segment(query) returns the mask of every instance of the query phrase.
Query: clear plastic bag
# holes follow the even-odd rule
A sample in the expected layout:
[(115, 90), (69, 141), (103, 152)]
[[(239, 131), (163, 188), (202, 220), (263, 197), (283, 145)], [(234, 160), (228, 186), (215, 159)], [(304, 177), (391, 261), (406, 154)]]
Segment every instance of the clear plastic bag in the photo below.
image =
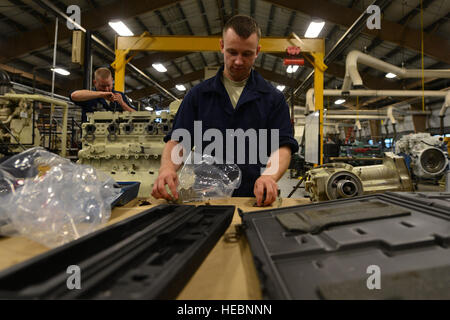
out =
[(178, 191), (180, 202), (199, 201), (203, 201), (211, 199), (231, 197), (234, 190), (240, 187), (242, 176), (240, 168), (235, 164), (218, 164), (212, 156), (206, 154), (202, 155), (197, 154), (196, 159), (202, 159), (193, 163), (188, 158), (179, 174), (179, 180)]
[(115, 196), (120, 190), (114, 188), (115, 180), (89, 166), (75, 164), (40, 147), (36, 147), (14, 156), (0, 164), (0, 234), (7, 236), (21, 235), (50, 247), (55, 247), (76, 239), (93, 231), (109, 220), (111, 213), (111, 207), (107, 199)]

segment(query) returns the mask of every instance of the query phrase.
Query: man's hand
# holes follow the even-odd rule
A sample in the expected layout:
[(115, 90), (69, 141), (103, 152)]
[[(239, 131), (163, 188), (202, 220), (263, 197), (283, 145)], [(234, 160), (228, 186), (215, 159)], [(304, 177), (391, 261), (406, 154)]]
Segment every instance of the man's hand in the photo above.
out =
[(116, 102), (118, 102), (121, 107), (124, 103), (122, 96), (120, 93), (112, 93), (112, 96), (111, 101)]
[[(255, 182), (254, 189), (254, 193), (256, 197), (256, 202), (257, 206), (267, 206), (271, 204), (276, 200), (278, 193), (278, 186), (275, 179), (269, 175), (261, 175)], [(265, 199), (263, 198), (265, 194)]]
[[(176, 189), (179, 183), (178, 178), (176, 171), (170, 168), (161, 168), (158, 176), (153, 186), (152, 195), (154, 197), (157, 199), (162, 198), (169, 200), (178, 199), (178, 194)], [(168, 193), (165, 186), (167, 184), (173, 196), (173, 197)]]
[(114, 94), (111, 92), (106, 92), (100, 91), (102, 92), (99, 92), (101, 96), (101, 98), (104, 98), (105, 100), (114, 101), (113, 98), (114, 100)]
[(134, 112), (135, 110), (127, 105), (127, 104), (123, 99), (122, 95), (119, 93), (112, 93), (112, 97), (111, 101), (113, 102), (117, 102), (121, 107), (123, 110), (124, 111)]

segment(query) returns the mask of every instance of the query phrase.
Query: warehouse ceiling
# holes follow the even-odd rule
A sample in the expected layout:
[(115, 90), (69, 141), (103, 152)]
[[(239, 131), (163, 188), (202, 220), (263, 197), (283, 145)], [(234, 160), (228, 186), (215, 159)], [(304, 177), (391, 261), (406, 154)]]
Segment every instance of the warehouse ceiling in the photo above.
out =
[[(327, 22), (319, 36), (325, 38), (326, 54), (332, 50), (346, 32), (373, 1), (355, 0), (326, 0), (304, 1), (280, 0), (185, 0), (181, 1), (163, 0), (132, 0), (124, 1), (102, 0), (0, 0), (0, 67), (8, 72), (14, 81), (30, 85), (35, 73), (37, 86), (48, 91), (51, 87), (51, 75), (49, 68), (53, 61), (55, 18), (59, 13), (65, 13), (68, 5), (78, 5), (81, 9), (81, 25), (105, 43), (109, 48), (114, 49), (115, 32), (108, 26), (108, 21), (120, 18), (137, 36), (146, 31), (153, 35), (219, 35), (224, 22), (233, 15), (239, 13), (253, 16), (261, 26), (263, 37), (269, 36), (284, 37), (294, 32), (302, 38), (312, 18), (319, 18)], [(381, 30), (370, 30), (365, 26), (358, 31), (350, 32), (349, 39), (328, 65), (325, 75), (325, 88), (335, 89), (341, 87), (345, 70), (345, 57), (350, 50), (359, 50), (398, 66), (417, 69), (422, 67), (421, 44), (421, 2), (423, 7), (424, 53), (423, 65), (427, 69), (437, 69), (450, 68), (450, 0), (395, 0), (378, 2), (382, 4)], [(218, 52), (141, 52), (133, 58), (132, 63), (174, 96), (182, 98), (185, 93), (176, 89), (175, 84), (182, 84), (188, 89), (204, 80), (204, 67), (220, 66), (223, 62), (222, 55)], [(264, 77), (275, 85), (286, 85), (284, 93), (288, 99), (295, 88), (301, 88), (295, 96), (295, 103), (303, 103), (305, 91), (311, 84), (303, 82), (313, 70), (310, 65), (306, 65), (293, 74), (287, 74), (282, 57), (261, 52), (254, 66)], [(58, 39), (56, 64), (70, 70), (71, 74), (68, 78), (56, 74), (55, 89), (57, 93), (68, 96), (71, 91), (83, 87), (83, 67), (71, 62), (72, 34), (59, 14)], [(173, 99), (135, 71), (127, 70), (125, 88), (127, 95), (158, 108), (165, 108)], [(366, 86), (371, 89), (421, 89), (421, 79), (386, 79), (383, 73), (367, 67), (359, 67)], [(114, 54), (97, 44), (93, 44), (93, 67), (109, 66), (114, 59)], [(449, 87), (449, 80), (427, 79), (424, 89), (443, 89)], [(368, 106), (377, 107), (387, 103), (385, 99), (360, 100)], [(156, 62), (163, 63), (169, 71), (160, 74), (151, 65)]]

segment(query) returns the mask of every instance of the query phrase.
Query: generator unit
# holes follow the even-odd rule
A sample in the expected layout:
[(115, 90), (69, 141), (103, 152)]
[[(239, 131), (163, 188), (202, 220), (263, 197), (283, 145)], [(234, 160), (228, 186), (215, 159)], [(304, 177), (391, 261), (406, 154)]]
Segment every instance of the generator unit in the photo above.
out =
[(395, 149), (396, 153), (404, 157), (411, 171), (413, 178), (420, 179), (440, 179), (444, 174), (448, 166), (448, 155), (443, 137), (437, 136), (432, 136), (428, 133), (418, 133), (404, 136), (396, 142)]
[(362, 195), (391, 191), (413, 191), (413, 186), (411, 178), (403, 157), (395, 155), (391, 152), (384, 153), (383, 163), (378, 165), (362, 166), (357, 167), (344, 163), (330, 163), (311, 170), (307, 172), (305, 182), (305, 191), (307, 191), (312, 201), (322, 201), (333, 200), (343, 198), (350, 198)]
[(36, 115), (33, 111), (33, 101), (26, 99), (12, 99), (0, 95), (0, 153), (5, 154), (9, 154), (18, 153), (22, 151), (26, 148), (32, 147), (40, 145), (40, 133), (36, 125)]

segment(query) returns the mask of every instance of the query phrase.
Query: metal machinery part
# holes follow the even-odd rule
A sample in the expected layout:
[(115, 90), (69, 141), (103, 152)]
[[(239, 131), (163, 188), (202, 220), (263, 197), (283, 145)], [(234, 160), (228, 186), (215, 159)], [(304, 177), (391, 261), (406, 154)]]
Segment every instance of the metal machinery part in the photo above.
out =
[(447, 170), (447, 172), (445, 176), (445, 191), (449, 193), (450, 193), (450, 170)]
[(398, 156), (391, 152), (385, 152), (383, 159), (383, 163), (379, 165), (364, 166), (354, 167), (351, 165), (343, 163), (330, 163), (311, 170), (306, 173), (305, 189), (309, 194), (312, 201), (324, 201), (345, 198), (351, 198), (356, 196), (391, 191), (413, 191), (413, 186), (407, 166), (403, 157)]
[(444, 139), (444, 143), (448, 144), (447, 145), (447, 152), (450, 156), (450, 137), (445, 137)]
[(9, 154), (21, 152), (26, 147), (38, 146), (40, 143), (40, 136), (39, 131), (33, 122), (33, 102), (25, 99), (16, 100), (3, 96), (8, 93), (12, 93), (12, 87), (9, 76), (6, 72), (0, 70), (0, 154)]
[[(0, 157), (15, 154), (36, 146), (41, 146), (61, 155), (63, 158), (67, 156), (68, 131), (69, 103), (61, 98), (54, 98), (39, 94), (32, 94), (33, 91), (28, 91), (26, 86), (17, 88), (14, 83), (10, 81), (8, 74), (0, 70)], [(75, 144), (75, 134), (74, 123), (76, 115), (72, 114), (71, 144)], [(15, 92), (16, 89), (19, 93)]]
[(410, 166), (413, 176), (420, 179), (438, 179), (442, 177), (445, 172), (448, 165), (448, 155), (443, 138), (438, 136), (432, 136), (428, 133), (419, 133), (404, 136), (396, 142), (396, 153), (403, 155), (410, 161)]
[(0, 70), (0, 94), (2, 95), (6, 93), (11, 92), (12, 86), (10, 78), (7, 72)]
[(109, 175), (116, 181), (141, 181), (138, 197), (149, 197), (154, 183), (157, 177), (164, 145), (163, 137), (171, 130), (174, 118), (181, 101), (174, 101), (170, 106), (169, 112), (163, 112), (159, 115), (145, 111), (116, 113), (110, 112), (96, 112), (88, 114), (88, 121), (82, 125), (83, 134), (82, 147), (78, 154), (78, 163), (90, 165), (99, 170)]

